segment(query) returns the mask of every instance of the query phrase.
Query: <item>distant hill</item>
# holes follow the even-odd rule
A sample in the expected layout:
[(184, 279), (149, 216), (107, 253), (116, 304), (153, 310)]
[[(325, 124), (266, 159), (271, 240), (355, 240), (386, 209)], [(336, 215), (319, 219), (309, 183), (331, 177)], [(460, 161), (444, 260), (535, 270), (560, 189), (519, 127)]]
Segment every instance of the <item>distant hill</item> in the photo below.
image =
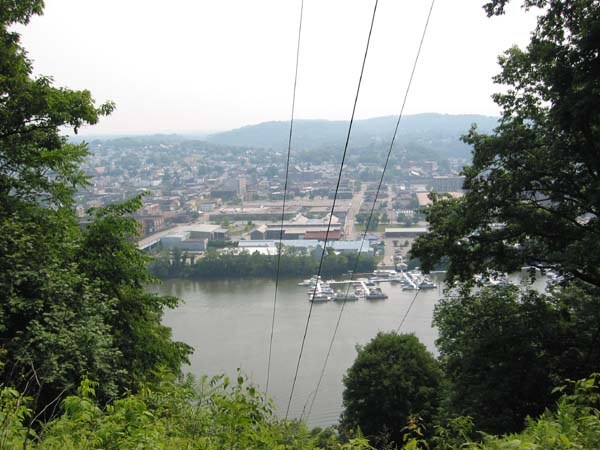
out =
[(99, 134), (89, 135), (72, 135), (68, 136), (69, 141), (75, 143), (79, 143), (84, 141), (89, 143), (94, 142), (100, 142), (123, 143), (150, 144), (170, 143), (174, 144), (192, 140), (205, 140), (207, 134), (195, 133), (184, 133), (186, 134), (170, 133), (168, 134), (161, 133), (157, 134), (109, 134), (103, 135)]
[[(460, 136), (467, 133), (472, 124), (476, 123), (481, 132), (490, 132), (497, 124), (498, 118), (479, 115), (449, 115), (432, 113), (403, 116), (397, 142), (417, 144), (432, 150), (444, 157), (468, 157), (471, 149), (459, 140)], [(287, 148), (289, 121), (271, 121), (206, 136), (207, 141), (224, 145), (281, 149)], [(297, 149), (317, 149), (321, 147), (339, 146), (344, 144), (348, 125), (348, 121), (306, 120), (295, 120), (294, 124), (293, 147)], [(376, 143), (382, 144), (390, 141), (398, 116), (386, 116), (355, 121), (351, 138), (351, 147), (359, 147)]]

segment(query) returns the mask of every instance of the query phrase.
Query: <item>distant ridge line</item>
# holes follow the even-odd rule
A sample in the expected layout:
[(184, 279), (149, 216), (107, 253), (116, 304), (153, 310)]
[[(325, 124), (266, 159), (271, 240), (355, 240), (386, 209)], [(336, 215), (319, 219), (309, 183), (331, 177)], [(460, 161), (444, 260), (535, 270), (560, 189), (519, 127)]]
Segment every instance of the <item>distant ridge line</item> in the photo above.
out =
[[(425, 113), (404, 116), (400, 126), (402, 142), (417, 142), (426, 145), (426, 142), (419, 142), (426, 135), (430, 133), (433, 147), (447, 147), (446, 143), (451, 143), (455, 154), (470, 153), (468, 146), (460, 141), (460, 136), (467, 134), (472, 124), (476, 123), (480, 131), (490, 133), (498, 124), (499, 117), (471, 114), (450, 114)], [(289, 131), (289, 121), (270, 121), (247, 126), (224, 132), (211, 134), (205, 138), (209, 142), (224, 145), (283, 150), (287, 148), (287, 135)], [(295, 144), (298, 149), (311, 150), (326, 146), (339, 146), (347, 129), (348, 121), (340, 120), (308, 119), (295, 119), (294, 124)], [(365, 119), (355, 120), (352, 145), (355, 147), (369, 145), (380, 139), (386, 138), (397, 120), (397, 115), (390, 115)]]

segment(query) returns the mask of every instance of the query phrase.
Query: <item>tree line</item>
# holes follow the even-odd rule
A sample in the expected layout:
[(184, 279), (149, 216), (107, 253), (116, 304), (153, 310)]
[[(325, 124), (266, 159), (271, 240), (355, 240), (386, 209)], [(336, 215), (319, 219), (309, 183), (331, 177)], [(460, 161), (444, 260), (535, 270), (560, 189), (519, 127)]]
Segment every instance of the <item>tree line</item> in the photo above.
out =
[[(274, 278), (279, 275), (284, 278), (312, 276), (318, 272), (320, 259), (320, 251), (314, 251), (310, 254), (285, 247), (281, 255), (278, 274), (277, 255), (266, 255), (256, 252), (252, 253), (245, 251), (218, 251), (214, 249), (207, 251), (205, 255), (196, 259), (179, 249), (175, 249), (165, 252), (159, 256), (150, 264), (149, 269), (152, 274), (160, 279), (177, 278), (204, 279), (270, 278)], [(356, 273), (370, 273), (376, 268), (376, 262), (374, 257), (362, 254), (357, 260), (356, 254), (338, 253), (329, 248), (324, 258), (321, 270), (322, 276), (329, 277), (344, 275), (356, 268)]]

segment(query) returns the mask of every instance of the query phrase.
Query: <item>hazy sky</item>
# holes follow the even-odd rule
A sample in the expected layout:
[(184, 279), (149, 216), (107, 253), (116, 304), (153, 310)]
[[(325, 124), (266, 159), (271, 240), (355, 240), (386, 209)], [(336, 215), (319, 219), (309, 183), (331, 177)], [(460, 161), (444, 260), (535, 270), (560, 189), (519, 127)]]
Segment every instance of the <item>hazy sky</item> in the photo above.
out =
[[(20, 30), (36, 73), (53, 76), (57, 85), (90, 89), (97, 101), (114, 100), (118, 110), (92, 129), (83, 129), (82, 134), (166, 132), (202, 132), (227, 129), (269, 120), (289, 120), (300, 0), (47, 0), (45, 13)], [(424, 112), (497, 114), (498, 110), (489, 97), (498, 89), (490, 79), (498, 72), (497, 55), (512, 45), (525, 45), (535, 24), (535, 16), (520, 9), (520, 0), (515, 0), (504, 17), (487, 19), (481, 7), (485, 0), (437, 0), (406, 110), (407, 114)], [(373, 7), (372, 0), (305, 0), (296, 111), (298, 118), (349, 119)], [(356, 117), (363, 118), (398, 113), (429, 5), (430, 0), (380, 0)]]

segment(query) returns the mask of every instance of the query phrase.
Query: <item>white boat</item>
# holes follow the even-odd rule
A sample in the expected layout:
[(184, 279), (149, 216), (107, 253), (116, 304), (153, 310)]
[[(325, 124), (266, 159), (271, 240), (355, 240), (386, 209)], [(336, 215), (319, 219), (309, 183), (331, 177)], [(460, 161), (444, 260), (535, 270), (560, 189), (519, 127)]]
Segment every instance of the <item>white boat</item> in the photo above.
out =
[(323, 287), (322, 285), (321, 290), (321, 292), (328, 295), (334, 295), (336, 292), (331, 287), (327, 286)]
[(565, 276), (553, 271), (549, 271), (546, 273), (547, 279), (549, 284), (559, 284), (563, 283), (566, 279)]
[(297, 284), (300, 286), (314, 286), (317, 282), (321, 280), (321, 277), (316, 275), (308, 279), (306, 279), (299, 283)]
[(437, 288), (437, 286), (429, 277), (425, 276), (424, 276), (418, 286), (421, 289), (433, 289)]
[(394, 282), (400, 282), (405, 279), (404, 278), (402, 274), (397, 273), (394, 275), (392, 275), (387, 278), (387, 280)]
[(336, 293), (336, 294), (333, 298), (334, 301), (355, 301), (359, 299), (358, 295), (357, 295), (353, 292), (348, 292), (347, 295), (345, 291), (341, 291)]
[(475, 275), (475, 280), (479, 285), (488, 286), (509, 286), (513, 284), (508, 278), (508, 274), (498, 273), (493, 273), (491, 276)]
[(326, 302), (331, 300), (333, 298), (329, 295), (325, 294), (321, 292), (318, 292), (313, 295), (311, 294), (309, 297), (309, 301), (316, 302)]
[(393, 277), (398, 275), (398, 273), (394, 270), (374, 270), (373, 274), (375, 277), (384, 278), (388, 278)]
[(379, 299), (386, 299), (389, 297), (379, 288), (374, 288), (369, 290), (369, 291), (366, 295), (366, 299), (370, 300)]

